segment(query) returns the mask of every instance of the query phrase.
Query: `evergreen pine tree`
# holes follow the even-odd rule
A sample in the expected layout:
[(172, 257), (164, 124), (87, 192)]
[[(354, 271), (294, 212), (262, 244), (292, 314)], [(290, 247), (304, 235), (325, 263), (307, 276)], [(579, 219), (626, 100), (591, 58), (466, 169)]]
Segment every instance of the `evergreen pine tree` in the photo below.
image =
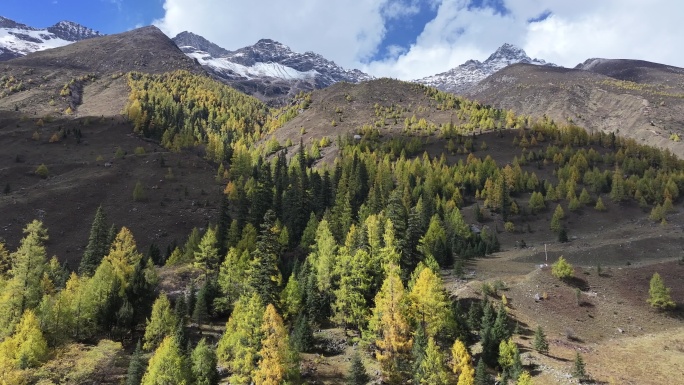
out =
[(585, 379), (586, 375), (585, 364), (583, 359), (579, 352), (576, 352), (575, 359), (574, 359), (572, 375), (581, 381)]
[(414, 381), (416, 384), (420, 383), (421, 374), (420, 369), (422, 362), (425, 358), (425, 350), (427, 346), (427, 337), (424, 330), (423, 326), (419, 325), (414, 335), (413, 345), (411, 353), (412, 357), (412, 370)]
[(545, 335), (541, 326), (538, 326), (535, 332), (533, 346), (535, 350), (542, 354), (547, 354), (549, 350), (549, 346)]
[(480, 358), (477, 365), (475, 370), (475, 374), (474, 385), (490, 385), (490, 377), (486, 370), (486, 366), (483, 359)]
[(143, 354), (140, 340), (137, 341), (136, 347), (131, 357), (128, 368), (126, 380), (126, 385), (140, 385), (143, 376), (145, 372), (146, 366), (145, 360), (142, 355)]
[(360, 354), (356, 350), (352, 356), (351, 363), (349, 371), (347, 378), (347, 385), (366, 385), (370, 380), (368, 373), (367, 373)]
[(188, 287), (187, 290), (187, 303), (188, 315), (192, 315), (193, 310), (194, 312), (196, 302), (197, 300), (197, 289), (195, 284), (193, 280)]
[(191, 371), (194, 378), (194, 385), (218, 385), (219, 375), (217, 369), (217, 358), (214, 350), (203, 337), (192, 352), (190, 357), (191, 365)]
[(256, 250), (252, 253), (253, 259), (249, 268), (248, 275), (249, 284), (254, 291), (260, 295), (263, 303), (267, 304), (278, 303), (280, 288), (282, 284), (282, 277), (278, 266), (280, 245), (278, 243), (278, 238), (279, 232), (275, 223), (275, 214), (272, 210), (268, 210), (265, 215), (261, 226), (261, 230), (256, 243)]
[(310, 351), (313, 346), (314, 338), (313, 331), (309, 322), (306, 314), (302, 312), (296, 319), (292, 333), (291, 339), (293, 346), (293, 348), (299, 352), (306, 352)]
[(185, 322), (186, 319), (188, 315), (187, 302), (186, 303), (185, 295), (180, 295), (177, 299), (174, 308), (174, 313), (176, 317), (179, 321)]
[(109, 237), (109, 227), (106, 222), (106, 218), (102, 206), (100, 205), (97, 210), (91, 226), (90, 233), (87, 245), (79, 266), (79, 275), (91, 276), (93, 275), (97, 267), (108, 252), (110, 246)]
[(197, 299), (193, 310), (192, 317), (193, 321), (201, 328), (202, 324), (207, 320), (209, 316), (208, 307), (208, 298), (209, 292), (208, 283), (205, 283), (197, 294)]

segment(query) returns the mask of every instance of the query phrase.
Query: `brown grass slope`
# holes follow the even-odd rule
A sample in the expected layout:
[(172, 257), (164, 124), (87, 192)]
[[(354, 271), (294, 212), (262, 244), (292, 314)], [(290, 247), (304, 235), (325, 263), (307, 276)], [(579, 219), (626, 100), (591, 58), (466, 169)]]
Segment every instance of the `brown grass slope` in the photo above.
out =
[[(51, 115), (60, 116), (66, 113), (68, 106), (78, 116), (112, 116), (120, 114), (129, 93), (125, 79), (121, 75), (131, 71), (138, 71), (148, 73), (162, 73), (182, 69), (197, 73), (203, 73), (201, 66), (187, 56), (165, 35), (158, 28), (150, 26), (137, 29), (123, 33), (90, 39), (53, 49), (31, 53), (23, 57), (4, 62), (0, 68), (0, 78), (6, 79), (0, 83), (3, 87), (0, 91), (0, 110), (19, 111), (29, 115)], [(61, 93), (62, 89), (70, 83), (71, 95), (65, 96)], [(9, 88), (20, 83), (24, 89), (19, 92), (13, 91)]]
[(681, 137), (684, 133), (684, 69), (638, 61), (620, 60), (616, 61), (603, 61), (586, 70), (548, 67), (518, 64), (507, 67), (486, 79), (468, 92), (467, 96), (491, 105), (538, 117), (546, 115), (561, 123), (572, 122), (588, 129), (619, 133), (623, 136), (634, 138), (642, 143), (669, 149), (680, 157), (684, 156), (684, 145), (671, 138), (674, 133)]
[[(417, 120), (424, 119), (429, 123), (440, 124), (447, 123), (451, 120), (457, 122), (456, 111), (444, 111), (436, 108), (437, 103), (426, 95), (422, 86), (416, 84), (384, 78), (356, 84), (341, 82), (324, 89), (316, 90), (311, 93), (311, 105), (305, 110), (301, 111), (296, 117), (272, 133), (282, 145), (290, 138), (297, 149), (300, 137), (306, 146), (310, 145), (312, 141), (327, 137), (332, 140), (333, 146), (321, 151), (325, 161), (332, 161), (337, 153), (336, 149), (337, 139), (346, 135), (360, 133), (364, 124), (377, 129), (383, 138), (406, 135), (403, 131), (405, 119), (415, 116)], [(396, 118), (387, 118), (381, 123), (381, 116), (376, 115), (376, 106), (383, 109), (394, 108)]]

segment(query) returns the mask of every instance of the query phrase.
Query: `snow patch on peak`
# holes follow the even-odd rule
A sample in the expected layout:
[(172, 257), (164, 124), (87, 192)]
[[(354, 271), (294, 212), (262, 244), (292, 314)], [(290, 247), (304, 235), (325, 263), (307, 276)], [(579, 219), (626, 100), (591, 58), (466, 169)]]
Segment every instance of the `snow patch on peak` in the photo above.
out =
[(247, 66), (232, 62), (227, 58), (214, 58), (206, 52), (198, 51), (191, 53), (185, 53), (189, 56), (196, 59), (201, 65), (210, 67), (215, 71), (229, 77), (239, 77), (247, 79), (261, 78), (266, 77), (287, 80), (298, 80), (311, 79), (320, 74), (317, 71), (313, 70), (303, 72), (281, 64), (271, 62), (267, 63), (259, 62), (251, 66)]
[(297, 90), (309, 90), (326, 87), (340, 81), (355, 83), (372, 79), (372, 77), (358, 70), (347, 70), (313, 52), (298, 53), (293, 51), (287, 46), (277, 41), (270, 39), (261, 39), (253, 45), (230, 51), (224, 49), (197, 35), (192, 35), (192, 40), (189, 33), (178, 35), (173, 39), (185, 54), (195, 59), (201, 64), (229, 83), (250, 81), (249, 89), (268, 89), (277, 90), (268, 96), (282, 96)]
[(505, 43), (494, 52), (483, 62), (476, 60), (469, 60), (462, 64), (446, 72), (415, 80), (414, 82), (434, 87), (447, 92), (460, 93), (464, 92), (489, 76), (502, 69), (510, 65), (518, 63), (555, 66), (542, 60), (530, 58), (523, 49), (509, 43)]
[(98, 32), (71, 21), (62, 21), (48, 28), (40, 29), (31, 27), (0, 16), (0, 60), (5, 60), (25, 55), (37, 51), (64, 46), (74, 42), (102, 35)]

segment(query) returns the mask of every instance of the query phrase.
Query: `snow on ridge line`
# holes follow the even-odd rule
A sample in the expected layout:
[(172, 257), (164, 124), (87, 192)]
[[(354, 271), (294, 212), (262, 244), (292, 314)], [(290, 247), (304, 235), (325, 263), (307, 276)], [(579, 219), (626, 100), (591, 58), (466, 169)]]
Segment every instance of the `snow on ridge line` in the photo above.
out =
[(268, 63), (259, 62), (252, 66), (245, 66), (240, 64), (234, 63), (222, 58), (213, 58), (205, 52), (199, 51), (187, 54), (187, 55), (198, 60), (199, 64), (209, 66), (219, 70), (230, 71), (238, 75), (249, 79), (266, 76), (276, 78), (288, 80), (292, 80), (311, 79), (321, 74), (317, 71), (313, 70), (302, 72), (290, 67), (277, 63), (270, 62)]

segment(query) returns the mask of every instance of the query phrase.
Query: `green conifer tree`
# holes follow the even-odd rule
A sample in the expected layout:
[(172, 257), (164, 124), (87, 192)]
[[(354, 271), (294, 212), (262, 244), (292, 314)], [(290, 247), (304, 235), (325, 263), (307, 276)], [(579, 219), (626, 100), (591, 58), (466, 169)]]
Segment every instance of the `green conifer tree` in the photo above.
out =
[(217, 358), (214, 350), (206, 341), (203, 337), (192, 352), (190, 358), (192, 375), (194, 379), (194, 385), (217, 385), (219, 381), (219, 374), (217, 370)]
[(535, 350), (542, 354), (547, 354), (549, 350), (549, 346), (545, 335), (541, 326), (538, 326), (535, 332), (533, 346)]
[(656, 271), (653, 275), (650, 281), (649, 297), (648, 302), (653, 307), (664, 310), (672, 309), (676, 307), (676, 303), (672, 299), (670, 295), (670, 289), (665, 286), (663, 281), (660, 275)]
[(84, 254), (79, 266), (79, 275), (91, 276), (93, 275), (97, 267), (108, 252), (110, 246), (109, 239), (109, 226), (106, 222), (106, 218), (102, 206), (100, 205), (97, 210), (92, 224), (88, 241)]
[(347, 385), (366, 385), (370, 381), (370, 377), (367, 372), (364, 365), (360, 354), (356, 350), (352, 356), (351, 363), (349, 371), (347, 378)]
[(126, 385), (140, 385), (144, 374), (146, 370), (146, 363), (144, 359), (140, 340), (137, 341), (136, 347), (131, 357), (128, 368), (126, 379)]

